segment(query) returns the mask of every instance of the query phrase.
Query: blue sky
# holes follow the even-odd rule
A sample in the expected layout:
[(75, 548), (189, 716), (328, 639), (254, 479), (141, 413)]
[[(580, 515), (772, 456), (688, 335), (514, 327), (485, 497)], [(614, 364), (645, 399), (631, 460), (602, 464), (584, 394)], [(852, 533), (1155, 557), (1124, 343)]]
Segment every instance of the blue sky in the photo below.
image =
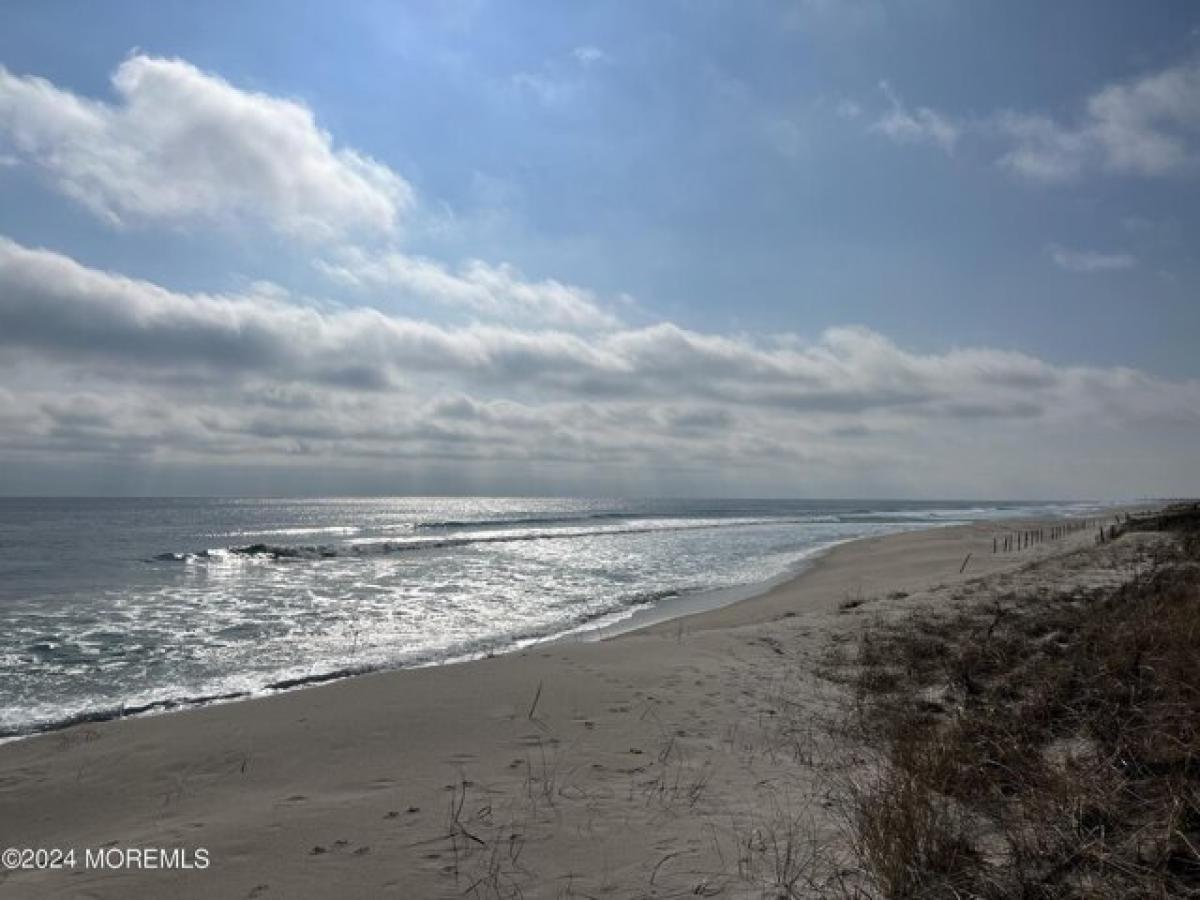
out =
[[(0, 38), (0, 223), (10, 279), (0, 284), (5, 442), (0, 490), (156, 491), (873, 494), (936, 496), (1195, 492), (1191, 458), (1200, 423), (1196, 231), (1200, 214), (1200, 14), (1191, 3), (957, 3), (950, 0), (523, 4), (519, 3), (11, 3)], [(366, 316), (384, 316), (391, 330), (433, 329), (462, 365), (433, 364), (404, 341), (382, 347)], [(1074, 464), (1037, 470), (1010, 457), (1031, 442)], [(321, 354), (360, 358), (334, 378)], [(197, 331), (166, 358), (189, 321)]]

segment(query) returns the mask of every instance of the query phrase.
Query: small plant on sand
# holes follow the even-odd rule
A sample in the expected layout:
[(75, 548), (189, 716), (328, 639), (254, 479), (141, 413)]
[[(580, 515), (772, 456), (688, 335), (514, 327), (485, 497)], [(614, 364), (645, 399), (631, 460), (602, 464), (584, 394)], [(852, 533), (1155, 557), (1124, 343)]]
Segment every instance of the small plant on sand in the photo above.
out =
[(525, 843), (524, 830), (515, 820), (496, 821), (490, 802), (474, 808), (468, 799), (472, 783), (461, 778), (459, 783), (451, 786), (447, 817), (447, 839), (451, 846), (452, 858), (451, 871), (463, 895), (483, 900), (519, 900), (525, 896), (521, 885), (532, 875), (520, 862)]
[(840, 865), (827, 835), (823, 834), (813, 813), (819, 802), (815, 797), (795, 798), (785, 791), (778, 791), (765, 798), (764, 811), (733, 825), (732, 831), (736, 846), (737, 875), (741, 881), (758, 886), (763, 896), (778, 900), (791, 900), (795, 898), (848, 896), (840, 881)]

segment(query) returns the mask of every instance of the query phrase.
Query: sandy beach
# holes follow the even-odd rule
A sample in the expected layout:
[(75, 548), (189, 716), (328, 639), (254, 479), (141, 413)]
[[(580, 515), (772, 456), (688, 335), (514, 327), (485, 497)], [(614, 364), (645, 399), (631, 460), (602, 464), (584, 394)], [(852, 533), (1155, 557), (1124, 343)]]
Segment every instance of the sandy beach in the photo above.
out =
[[(76, 866), (58, 871), (7, 871), (0, 876), (0, 895), (19, 897), (506, 897), (759, 896), (765, 860), (743, 852), (768, 822), (802, 822), (811, 838), (835, 841), (839, 828), (812, 757), (830, 751), (814, 723), (846, 702), (836, 685), (819, 677), (820, 661), (832, 642), (864, 621), (1004, 583), (1107, 576), (1087, 566), (1095, 533), (1084, 530), (1013, 553), (993, 554), (993, 537), (1038, 524), (985, 522), (865, 539), (834, 547), (798, 577), (758, 597), (600, 641), (563, 641), (476, 662), (369, 675), (261, 699), (70, 728), (0, 746), (0, 847), (76, 850)], [(86, 849), (181, 848), (194, 868), (125, 867), (108, 870), (82, 865)]]

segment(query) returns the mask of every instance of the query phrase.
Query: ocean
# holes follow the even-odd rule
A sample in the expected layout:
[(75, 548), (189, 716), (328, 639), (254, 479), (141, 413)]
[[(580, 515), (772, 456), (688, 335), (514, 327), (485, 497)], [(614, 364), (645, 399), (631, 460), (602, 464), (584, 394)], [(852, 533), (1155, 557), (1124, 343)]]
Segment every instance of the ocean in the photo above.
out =
[(958, 502), (421, 498), (367, 499), (0, 499), (0, 737), (13, 737), (73, 722), (253, 695), (372, 670), (430, 664), (504, 652), (565, 635), (587, 636), (664, 602), (686, 609), (689, 598), (742, 596), (801, 569), (817, 552), (849, 539), (969, 520), (1034, 515), (1081, 515), (1097, 508), (1095, 504)]

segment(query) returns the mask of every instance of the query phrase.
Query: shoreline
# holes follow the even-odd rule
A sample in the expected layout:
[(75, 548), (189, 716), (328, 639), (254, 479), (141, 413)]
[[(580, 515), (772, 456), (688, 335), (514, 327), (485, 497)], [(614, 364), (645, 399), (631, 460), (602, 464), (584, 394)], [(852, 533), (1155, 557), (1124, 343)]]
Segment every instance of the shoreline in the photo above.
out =
[[(753, 600), (804, 576), (820, 557), (841, 545), (869, 539), (878, 535), (867, 535), (858, 537), (835, 540), (811, 548), (787, 570), (764, 580), (725, 587), (682, 592), (670, 595), (645, 608), (635, 608), (629, 616), (610, 624), (548, 639), (545, 643), (610, 641), (651, 628)], [(931, 524), (928, 528), (943, 527)]]
[[(526, 897), (559, 897), (567, 884), (582, 894), (621, 884), (629, 891), (670, 881), (671, 872), (652, 869), (664, 857), (701, 860), (713, 824), (760, 814), (762, 785), (780, 777), (785, 760), (772, 747), (779, 721), (775, 683), (795, 679), (795, 696), (814, 717), (830, 702), (828, 687), (806, 674), (832, 637), (865, 615), (951, 593), (981, 579), (1002, 578), (1093, 545), (1087, 530), (1013, 554), (991, 554), (992, 535), (1034, 522), (990, 520), (862, 538), (830, 547), (799, 574), (750, 599), (674, 618), (603, 640), (545, 642), (513, 653), (457, 664), (376, 672), (308, 688), (189, 709), (178, 715), (142, 715), (35, 735), (0, 746), (0, 845), (22, 847), (158, 846), (207, 849), (213, 862), (207, 871), (0, 872), (0, 887), (20, 885), (24, 896), (156, 897), (251, 896), (460, 896), (477, 877), (500, 877), (478, 850), (502, 833), (522, 835), (519, 864), (499, 863), (506, 879), (535, 877), (521, 888)], [(605, 860), (596, 860), (595, 841), (603, 841)]]
[[(590, 622), (547, 635), (519, 640), (499, 651), (488, 650), (409, 664), (349, 666), (309, 676), (285, 679), (255, 689), (192, 697), (167, 698), (134, 705), (82, 712), (16, 733), (0, 733), (0, 746), (78, 727), (144, 717), (182, 713), (221, 704), (270, 699), (287, 693), (365, 676), (461, 665), (562, 643), (587, 643), (611, 640), (657, 625), (752, 600), (802, 576), (820, 556), (838, 546), (885, 535), (868, 535), (837, 540), (819, 545), (806, 552), (795, 568), (761, 581), (726, 587), (674, 592), (643, 606), (634, 606), (622, 618), (598, 626)], [(905, 530), (922, 530), (949, 526), (939, 523)], [(599, 620), (610, 618), (618, 613), (606, 613)]]
[[(224, 704), (271, 699), (284, 694), (366, 676), (462, 665), (552, 645), (608, 641), (761, 598), (803, 577), (825, 555), (841, 546), (915, 532), (971, 525), (999, 524), (1024, 520), (982, 519), (956, 522), (935, 522), (916, 524), (892, 532), (837, 539), (812, 547), (788, 570), (761, 581), (723, 587), (673, 592), (642, 606), (634, 606), (620, 618), (599, 626), (589, 622), (542, 636), (518, 640), (498, 651), (491, 649), (449, 657), (406, 664), (365, 664), (361, 667), (344, 666), (334, 670), (267, 683), (258, 688), (197, 696), (171, 697), (126, 706), (84, 711), (50, 722), (42, 723), (24, 731), (0, 734), (0, 746), (84, 726), (162, 715), (171, 715)], [(605, 613), (598, 620), (608, 619), (620, 613)]]

